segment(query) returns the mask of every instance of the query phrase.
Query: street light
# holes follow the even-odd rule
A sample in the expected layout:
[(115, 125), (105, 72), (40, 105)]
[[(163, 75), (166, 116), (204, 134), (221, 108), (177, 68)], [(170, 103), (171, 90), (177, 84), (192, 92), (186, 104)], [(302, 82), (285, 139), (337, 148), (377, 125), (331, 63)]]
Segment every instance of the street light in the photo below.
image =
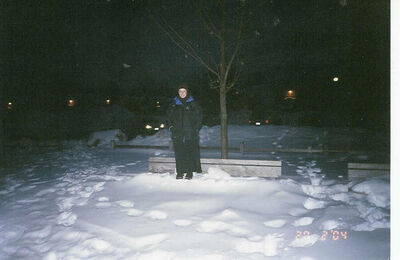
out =
[(334, 77), (333, 80), (334, 82), (338, 82), (339, 80), (339, 78), (338, 77)]

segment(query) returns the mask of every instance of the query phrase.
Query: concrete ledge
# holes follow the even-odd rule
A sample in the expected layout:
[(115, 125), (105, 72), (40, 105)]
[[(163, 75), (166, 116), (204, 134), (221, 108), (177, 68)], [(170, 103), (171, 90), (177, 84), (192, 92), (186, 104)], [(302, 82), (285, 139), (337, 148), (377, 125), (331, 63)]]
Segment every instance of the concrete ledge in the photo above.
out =
[[(281, 172), (282, 162), (280, 161), (249, 160), (225, 159), (204, 158), (200, 160), (203, 172), (207, 172), (209, 167), (214, 167), (218, 168), (227, 172), (233, 176), (250, 176), (265, 177), (276, 178), (281, 176)], [(149, 157), (149, 171), (156, 173), (163, 173), (167, 172), (174, 173), (175, 171), (175, 159), (168, 157)]]
[(348, 163), (348, 177), (351, 178), (372, 177), (390, 173), (390, 165), (388, 164), (363, 163)]

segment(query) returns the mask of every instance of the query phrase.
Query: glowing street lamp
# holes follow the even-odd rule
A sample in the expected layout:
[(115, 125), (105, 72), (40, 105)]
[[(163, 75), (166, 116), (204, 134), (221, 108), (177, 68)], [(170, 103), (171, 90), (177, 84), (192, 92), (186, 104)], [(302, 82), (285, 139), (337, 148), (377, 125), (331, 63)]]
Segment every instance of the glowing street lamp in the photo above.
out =
[(69, 99), (71, 100), (68, 100), (68, 105), (69, 107), (73, 107), (75, 105), (75, 101), (73, 99)]
[(111, 104), (111, 100), (109, 99), (107, 99), (106, 102), (107, 105), (110, 105)]
[(334, 82), (338, 82), (339, 81), (339, 77), (334, 77), (333, 80)]
[(8, 109), (12, 109), (12, 104), (13, 106), (12, 102), (8, 102)]

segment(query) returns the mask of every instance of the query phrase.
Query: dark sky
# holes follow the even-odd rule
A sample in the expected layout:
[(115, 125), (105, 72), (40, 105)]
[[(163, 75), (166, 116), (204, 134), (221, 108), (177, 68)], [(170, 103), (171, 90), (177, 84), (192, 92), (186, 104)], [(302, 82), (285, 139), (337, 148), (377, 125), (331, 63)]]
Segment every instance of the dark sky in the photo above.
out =
[[(2, 1), (3, 33), (3, 85), (9, 98), (57, 95), (66, 95), (72, 92), (83, 92), (113, 86), (132, 91), (139, 81), (148, 80), (162, 84), (173, 85), (188, 78), (199, 77), (207, 71), (189, 58), (170, 41), (149, 16), (148, 9), (153, 14), (160, 14), (179, 30), (197, 39), (203, 50), (212, 52), (216, 50), (214, 41), (205, 37), (192, 6), (184, 1), (126, 1), (122, 0), (48, 1)], [(242, 78), (243, 85), (263, 85), (267, 88), (280, 88), (284, 89), (309, 86), (315, 89), (328, 87), (333, 76), (339, 76), (342, 86), (351, 93), (363, 92), (367, 101), (376, 100), (382, 109), (388, 107), (389, 87), (389, 71), (390, 1), (374, 0), (332, 0), (314, 1), (272, 0), (262, 1), (251, 1), (252, 14), (239, 60), (244, 62)]]

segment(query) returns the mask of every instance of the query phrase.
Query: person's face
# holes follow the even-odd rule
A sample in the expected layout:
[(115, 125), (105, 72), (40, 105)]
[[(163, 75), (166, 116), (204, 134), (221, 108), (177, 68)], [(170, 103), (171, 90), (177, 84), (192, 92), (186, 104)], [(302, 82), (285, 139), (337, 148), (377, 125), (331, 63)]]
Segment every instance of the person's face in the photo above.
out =
[(183, 88), (178, 90), (178, 95), (179, 93), (180, 98), (185, 98), (187, 95), (187, 90)]

